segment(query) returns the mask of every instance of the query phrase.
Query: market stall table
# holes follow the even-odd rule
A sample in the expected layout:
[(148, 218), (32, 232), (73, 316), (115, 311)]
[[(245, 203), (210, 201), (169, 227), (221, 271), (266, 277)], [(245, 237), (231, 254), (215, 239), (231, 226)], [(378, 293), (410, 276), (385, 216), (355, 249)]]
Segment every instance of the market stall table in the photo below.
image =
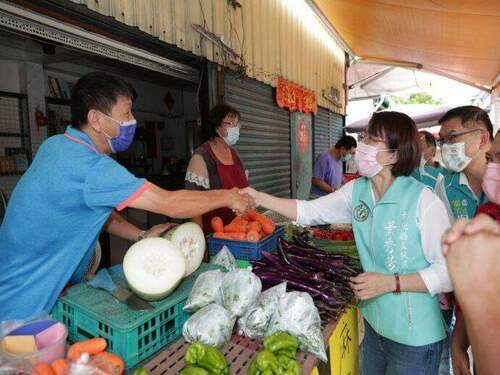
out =
[[(251, 340), (234, 333), (230, 341), (225, 347), (223, 352), (227, 361), (230, 366), (230, 374), (246, 374), (251, 362), (256, 355), (263, 347), (261, 340)], [(189, 344), (181, 337), (155, 356), (139, 365), (150, 371), (150, 375), (177, 374), (184, 366), (184, 356)], [(318, 359), (313, 355), (305, 353), (301, 351), (297, 354), (297, 359), (302, 368), (303, 374), (310, 374), (318, 364)], [(327, 343), (332, 334), (338, 322), (330, 322), (324, 327), (323, 332), (325, 343)]]

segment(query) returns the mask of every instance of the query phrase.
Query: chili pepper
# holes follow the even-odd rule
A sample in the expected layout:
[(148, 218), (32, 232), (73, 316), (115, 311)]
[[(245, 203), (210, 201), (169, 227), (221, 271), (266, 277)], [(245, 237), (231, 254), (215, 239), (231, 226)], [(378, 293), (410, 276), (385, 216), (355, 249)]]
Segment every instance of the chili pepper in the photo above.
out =
[(209, 374), (220, 375), (224, 375), (229, 373), (228, 365), (222, 353), (218, 349), (198, 343), (192, 343), (189, 347), (185, 355), (184, 360), (187, 365), (196, 366), (206, 370)]
[(276, 354), (277, 352), (284, 351), (287, 353), (293, 352), (292, 358), (295, 358), (295, 353), (298, 348), (298, 343), (297, 339), (290, 335), (284, 332), (277, 332), (272, 335), (265, 338), (264, 343), (264, 347), (271, 352)]

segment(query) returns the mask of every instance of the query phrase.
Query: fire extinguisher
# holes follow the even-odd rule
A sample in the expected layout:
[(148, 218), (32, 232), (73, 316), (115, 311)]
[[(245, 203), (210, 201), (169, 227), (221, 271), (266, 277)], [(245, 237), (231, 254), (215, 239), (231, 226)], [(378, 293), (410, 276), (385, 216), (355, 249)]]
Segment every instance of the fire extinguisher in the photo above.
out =
[(40, 107), (36, 107), (35, 112), (35, 119), (37, 126), (37, 130), (39, 131), (41, 126), (46, 126), (48, 123), (48, 119), (44, 114), (39, 108)]

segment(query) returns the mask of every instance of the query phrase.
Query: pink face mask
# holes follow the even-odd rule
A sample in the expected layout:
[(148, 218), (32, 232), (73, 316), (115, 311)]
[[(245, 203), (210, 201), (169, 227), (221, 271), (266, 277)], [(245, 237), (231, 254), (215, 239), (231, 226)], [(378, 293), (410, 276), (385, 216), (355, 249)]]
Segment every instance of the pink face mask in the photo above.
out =
[(500, 205), (500, 163), (491, 163), (491, 162), (487, 164), (486, 172), (483, 177), (482, 188), (487, 197), (493, 202)]
[(375, 147), (361, 142), (358, 144), (354, 158), (356, 167), (358, 171), (361, 175), (366, 177), (371, 178), (378, 174), (382, 170), (384, 166), (378, 162), (376, 158), (378, 152), (385, 151), (390, 151), (387, 149), (379, 150)]

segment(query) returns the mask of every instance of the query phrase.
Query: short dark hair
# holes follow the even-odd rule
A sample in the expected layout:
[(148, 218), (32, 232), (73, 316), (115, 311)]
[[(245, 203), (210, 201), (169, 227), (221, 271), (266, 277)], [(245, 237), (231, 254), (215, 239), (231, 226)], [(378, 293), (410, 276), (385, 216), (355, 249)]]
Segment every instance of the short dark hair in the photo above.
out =
[(430, 132), (426, 131), (420, 131), (419, 134), (423, 135), (427, 146), (432, 147), (437, 147), (436, 139)]
[(334, 147), (338, 149), (341, 149), (339, 148), (343, 147), (347, 150), (349, 150), (357, 147), (357, 143), (354, 137), (348, 135), (344, 135), (337, 141)]
[(488, 131), (490, 140), (493, 140), (493, 125), (486, 111), (476, 106), (468, 105), (454, 108), (450, 110), (439, 120), (439, 124), (443, 125), (442, 124), (447, 121), (455, 118), (459, 118), (461, 120), (462, 126), (469, 128), (477, 128), (478, 124), (482, 124), (484, 128)]
[(94, 72), (85, 75), (79, 79), (72, 89), (71, 106), (71, 110), (72, 126), (76, 128), (80, 129), (87, 124), (87, 120), (88, 112), (92, 109), (102, 112), (109, 115), (119, 96), (121, 96), (132, 99), (134, 95), (129, 84), (121, 79), (104, 72)]
[(221, 126), (223, 121), (227, 117), (225, 116), (231, 115), (236, 116), (239, 120), (241, 117), (240, 113), (234, 108), (224, 103), (220, 103), (213, 107), (209, 114), (208, 119), (208, 125), (209, 135), (212, 137), (218, 136), (216, 130)]
[(368, 135), (376, 137), (385, 138), (389, 149), (398, 151), (398, 160), (392, 167), (391, 172), (394, 177), (403, 176), (409, 176), (419, 165), (421, 157), (421, 151), (417, 128), (414, 121), (407, 115), (403, 113), (391, 111), (384, 111), (373, 114), (368, 126)]

